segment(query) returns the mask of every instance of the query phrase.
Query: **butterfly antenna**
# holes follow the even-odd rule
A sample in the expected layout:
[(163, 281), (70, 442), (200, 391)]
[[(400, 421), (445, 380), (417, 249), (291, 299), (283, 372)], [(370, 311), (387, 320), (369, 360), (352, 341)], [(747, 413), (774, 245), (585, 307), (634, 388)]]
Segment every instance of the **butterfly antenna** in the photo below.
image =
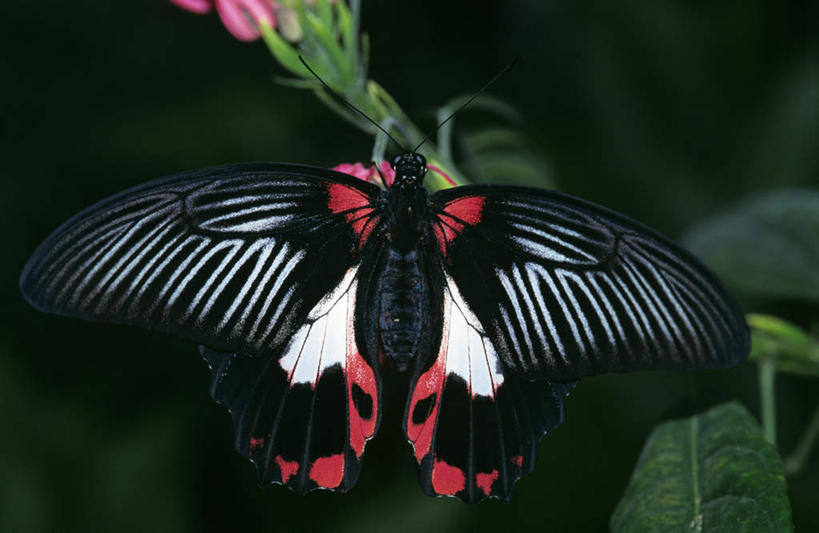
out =
[(402, 144), (397, 141), (390, 133), (377, 122), (371, 118), (362, 111), (347, 99), (331, 88), (308, 64), (301, 55), (299, 59), (305, 67), (321, 84), (325, 90), (348, 106), (350, 108), (355, 111), (371, 123), (382, 132), (394, 143), (400, 148), (402, 152), (406, 151)]
[(445, 119), (436, 126), (432, 131), (427, 134), (413, 150), (414, 153), (445, 124), (453, 118), (502, 76), (519, 61), (519, 57), (518, 57), (508, 64), (498, 73), (468, 99), (462, 104)]

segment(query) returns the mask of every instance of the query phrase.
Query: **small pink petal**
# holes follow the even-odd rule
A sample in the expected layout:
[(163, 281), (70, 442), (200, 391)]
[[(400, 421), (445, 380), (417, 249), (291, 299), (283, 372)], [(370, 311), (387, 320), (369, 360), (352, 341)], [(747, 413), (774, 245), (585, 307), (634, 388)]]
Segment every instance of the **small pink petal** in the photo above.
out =
[(394, 183), (395, 179), (395, 173), (388, 161), (382, 161), (379, 165), (380, 171), (386, 182), (386, 186), (390, 186)]
[(372, 171), (361, 164), (362, 163), (349, 164), (343, 163), (332, 168), (335, 170), (352, 176), (365, 181), (369, 181), (372, 175)]
[(458, 185), (449, 175), (439, 168), (432, 165), (427, 165), (427, 169), (431, 170), (445, 179), (450, 185), (454, 187)]
[(212, 0), (169, 0), (179, 7), (188, 11), (198, 14), (205, 14), (211, 11), (212, 7)]
[(387, 161), (382, 161), (377, 167), (374, 165), (365, 166), (361, 163), (350, 164), (344, 163), (333, 167), (333, 170), (345, 173), (362, 180), (376, 184), (376, 185), (389, 187), (394, 183), (395, 177), (395, 172)]
[(233, 36), (242, 41), (252, 41), (258, 39), (261, 34), (259, 28), (260, 22), (265, 22), (273, 28), (276, 24), (274, 9), (274, 3), (270, 0), (214, 0), (217, 10), (224, 25)]

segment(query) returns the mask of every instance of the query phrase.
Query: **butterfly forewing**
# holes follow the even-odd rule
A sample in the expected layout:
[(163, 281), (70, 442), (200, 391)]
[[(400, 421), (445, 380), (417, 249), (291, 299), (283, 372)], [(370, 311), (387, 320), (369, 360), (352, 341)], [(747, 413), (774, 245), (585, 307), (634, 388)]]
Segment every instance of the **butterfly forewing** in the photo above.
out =
[(305, 167), (262, 165), (237, 165), (193, 172), (132, 189), (87, 209), (56, 230), (37, 250), (21, 275), (21, 287), (28, 301), (41, 310), (83, 318), (133, 324), (173, 332), (221, 350), (252, 354), (279, 350), (317, 302), (329, 292), (355, 262), (359, 240), (349, 220), (362, 224), (377, 216), (365, 204), (369, 194), (378, 194), (374, 186), (329, 171)]
[(489, 335), (504, 364), (525, 377), (564, 380), (610, 371), (711, 368), (730, 367), (748, 356), (748, 329), (736, 306), (713, 275), (692, 256), (667, 239), (636, 222), (608, 210), (562, 194), (537, 189), (497, 186), (469, 186), (439, 192), (434, 196), (441, 207), (434, 231), (445, 260), (445, 267)]

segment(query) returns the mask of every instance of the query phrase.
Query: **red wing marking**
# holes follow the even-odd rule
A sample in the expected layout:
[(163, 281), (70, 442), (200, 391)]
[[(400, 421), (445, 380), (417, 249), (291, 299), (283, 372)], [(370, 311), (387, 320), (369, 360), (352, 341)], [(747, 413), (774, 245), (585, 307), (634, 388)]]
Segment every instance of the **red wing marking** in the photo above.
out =
[(328, 185), (328, 193), (329, 197), (328, 206), (331, 211), (335, 213), (339, 213), (356, 210), (369, 207), (370, 201), (369, 197), (364, 193), (350, 186), (339, 183), (332, 183)]
[[(359, 249), (362, 244), (366, 242), (375, 227), (379, 217), (372, 215), (373, 209), (366, 209), (361, 212), (366, 213), (359, 218), (351, 221), (354, 232), (359, 238)], [(348, 215), (348, 221), (350, 221), (349, 213)]]
[(286, 484), (290, 478), (298, 472), (299, 466), (298, 462), (294, 461), (288, 461), (284, 460), (281, 456), (276, 456), (275, 461), (280, 470), (281, 476), (281, 483)]
[(472, 196), (457, 199), (447, 203), (444, 209), (444, 213), (449, 216), (458, 219), (462, 224), (475, 225), (481, 221), (483, 208), (486, 198), (481, 196)]
[(491, 489), (493, 484), (498, 478), (499, 474), (497, 469), (493, 469), (490, 473), (480, 473), (476, 474), (476, 484), (487, 496), (491, 493)]
[(523, 463), (523, 457), (520, 455), (516, 455), (511, 457), (510, 462), (518, 467), (518, 469), (522, 469)]
[(249, 453), (252, 453), (255, 449), (263, 447), (265, 439), (263, 438), (251, 438), (249, 442)]
[[(347, 326), (347, 347), (346, 374), (350, 445), (356, 454), (357, 458), (361, 457), (367, 440), (373, 436), (376, 430), (378, 407), (378, 388), (373, 369), (361, 355), (355, 341), (354, 318), (354, 306), (350, 305), (348, 309)], [(357, 385), (370, 400), (371, 409), (367, 412), (361, 412), (354, 400), (354, 385)]]
[[(433, 436), (436, 430), (437, 418), (444, 384), (446, 377), (446, 362), (449, 328), (449, 322), (444, 321), (441, 345), (438, 356), (432, 366), (419, 377), (413, 389), (407, 423), (407, 436), (413, 444), (416, 458), (419, 463), (430, 451)], [(422, 422), (417, 424), (413, 422), (413, 414), (419, 402), (434, 394), (436, 395), (429, 416)]]
[[(293, 411), (290, 417), (303, 419), (305, 425), (279, 437), (288, 447), (287, 459), (306, 457), (300, 464), (293, 463), (292, 472), (279, 463), (284, 483), (289, 478), (297, 491), (312, 490), (314, 484), (321, 488), (347, 490), (355, 482), (366, 443), (376, 432), (379, 412), (379, 383), (376, 371), (357, 344), (354, 324), (358, 281), (356, 277), (357, 268), (351, 268), (333, 290), (314, 306), (303, 325), (293, 334), (278, 363), (286, 378), (286, 386), (290, 388), (285, 409), (289, 406)], [(311, 411), (315, 417), (318, 431), (306, 431)], [(300, 466), (302, 470), (299, 476), (291, 479)], [(292, 454), (294, 450), (302, 449), (304, 455)], [(322, 439), (318, 447), (315, 439)], [(307, 435), (300, 439), (295, 435)], [(303, 412), (301, 418), (296, 412)]]
[(338, 183), (328, 184), (328, 207), (333, 213), (343, 214), (352, 227), (354, 232), (359, 238), (359, 248), (364, 244), (375, 226), (378, 218), (373, 215), (374, 210), (371, 206), (371, 199), (364, 193), (352, 187)]
[(309, 477), (321, 487), (333, 489), (337, 487), (341, 484), (344, 474), (344, 454), (336, 454), (326, 457), (319, 457), (313, 463), (310, 469)]
[(483, 209), (486, 198), (482, 196), (473, 196), (455, 199), (449, 202), (445, 205), (442, 211), (438, 213), (438, 219), (434, 227), (434, 231), (440, 247), (443, 253), (446, 254), (447, 245), (467, 226), (473, 226), (477, 224), (481, 221), (483, 214)]
[(436, 493), (443, 495), (453, 495), (463, 490), (465, 486), (465, 477), (464, 472), (460, 469), (450, 465), (443, 461), (436, 460), (433, 465), (432, 474), (432, 486)]

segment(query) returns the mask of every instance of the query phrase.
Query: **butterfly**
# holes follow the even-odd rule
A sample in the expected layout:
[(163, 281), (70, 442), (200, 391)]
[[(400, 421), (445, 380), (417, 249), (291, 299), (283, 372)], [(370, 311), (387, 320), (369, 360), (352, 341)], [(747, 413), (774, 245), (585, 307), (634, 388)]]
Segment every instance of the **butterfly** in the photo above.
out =
[(381, 373), (388, 365), (408, 374), (409, 390), (403, 422), (425, 493), (476, 502), (489, 497), (508, 501), (515, 481), (533, 470), (540, 437), (565, 419), (565, 399), (579, 378), (593, 374), (654, 369), (683, 370), (730, 367), (748, 357), (749, 333), (741, 312), (713, 274), (694, 257), (652, 229), (607, 209), (558, 192), (517, 186), (469, 185), (429, 193), (422, 184), (428, 167), (422, 155), (408, 150), (391, 160), (396, 180), (385, 189), (332, 170), (285, 164), (237, 164), (188, 172), (138, 186), (98, 203), (70, 219), (42, 243), (25, 266), (19, 283), (26, 300), (39, 310), (80, 318), (136, 325), (185, 337), (198, 343), (212, 373), (211, 395), (232, 413), (236, 449), (256, 465), (260, 485), (282, 484), (300, 493), (318, 488), (346, 491), (357, 482), (366, 444), (379, 428), (382, 409)]

